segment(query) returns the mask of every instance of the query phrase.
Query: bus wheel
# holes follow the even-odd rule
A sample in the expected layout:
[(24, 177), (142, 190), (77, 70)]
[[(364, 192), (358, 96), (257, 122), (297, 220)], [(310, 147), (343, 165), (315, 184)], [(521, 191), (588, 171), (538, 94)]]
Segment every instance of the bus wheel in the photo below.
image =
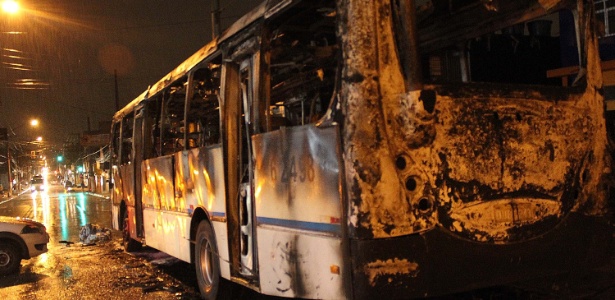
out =
[(217, 294), (220, 281), (220, 272), (217, 248), (212, 227), (208, 221), (201, 221), (197, 229), (195, 248), (195, 265), (198, 284), (201, 295), (203, 299), (215, 299)]
[(127, 252), (132, 252), (140, 250), (142, 247), (141, 243), (131, 238), (130, 233), (129, 220), (127, 211), (125, 211), (123, 215), (123, 226), (122, 230), (123, 238), (123, 242), (124, 250)]

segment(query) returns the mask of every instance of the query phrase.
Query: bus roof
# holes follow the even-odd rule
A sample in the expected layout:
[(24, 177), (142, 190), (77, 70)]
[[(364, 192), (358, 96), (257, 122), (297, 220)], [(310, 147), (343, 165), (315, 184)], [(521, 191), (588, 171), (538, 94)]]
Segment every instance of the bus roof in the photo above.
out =
[(239, 19), (223, 32), (220, 37), (208, 43), (166, 75), (113, 115), (114, 120), (120, 119), (125, 115), (130, 112), (142, 101), (159, 92), (177, 80), (204, 60), (217, 51), (219, 45), (230, 38), (249, 25), (261, 18), (267, 18), (278, 13), (284, 8), (288, 7), (292, 4), (299, 2), (298, 0), (266, 0), (250, 12)]

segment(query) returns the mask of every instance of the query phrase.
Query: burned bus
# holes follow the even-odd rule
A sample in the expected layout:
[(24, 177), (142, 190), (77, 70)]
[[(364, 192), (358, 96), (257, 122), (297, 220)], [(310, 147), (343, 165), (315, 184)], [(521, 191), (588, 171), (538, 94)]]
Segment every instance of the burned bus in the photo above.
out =
[(146, 244), (195, 265), (200, 291), (204, 299), (215, 299), (222, 278), (264, 294), (293, 298), (342, 299), (404, 298), (433, 296), (563, 272), (600, 263), (611, 237), (608, 197), (610, 166), (606, 128), (603, 75), (599, 53), (599, 27), (592, 2), (568, 0), (457, 0), (453, 1), (347, 0), (266, 0), (115, 114), (112, 127), (113, 225), (123, 232), (127, 251)]

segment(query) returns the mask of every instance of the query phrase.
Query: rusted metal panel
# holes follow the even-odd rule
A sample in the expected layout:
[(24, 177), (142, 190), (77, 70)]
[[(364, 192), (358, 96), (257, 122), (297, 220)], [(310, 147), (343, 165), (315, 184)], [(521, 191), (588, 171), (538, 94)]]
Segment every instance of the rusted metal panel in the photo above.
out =
[[(338, 30), (342, 39), (344, 58), (347, 64), (342, 72), (341, 110), (344, 115), (344, 153), (346, 174), (346, 186), (348, 186), (350, 234), (357, 237), (389, 237), (418, 232), (435, 227), (435, 212), (432, 208), (434, 200), (429, 187), (424, 179), (425, 174), (418, 172), (408, 172), (413, 168), (407, 168), (398, 174), (397, 165), (402, 163), (397, 152), (392, 146), (393, 141), (401, 139), (390, 132), (390, 126), (394, 120), (385, 114), (387, 109), (400, 110), (392, 101), (405, 92), (405, 85), (395, 47), (395, 42), (390, 15), (390, 2), (380, 1), (370, 5), (371, 1), (338, 1), (338, 7), (347, 8), (340, 11), (341, 19), (352, 18), (352, 22), (340, 23)], [(421, 124), (416, 124), (418, 134), (412, 139), (424, 139), (430, 133), (421, 129)], [(409, 185), (413, 189), (410, 193), (405, 190), (404, 185)], [(352, 24), (352, 30), (348, 29), (346, 24)]]
[(500, 285), (536, 277), (552, 275), (563, 270), (579, 270), (582, 266), (595, 265), (605, 258), (612, 231), (607, 224), (594, 217), (585, 216), (578, 213), (572, 213), (557, 229), (538, 238), (521, 243), (514, 243), (505, 245), (471, 242), (450, 234), (446, 228), (439, 227), (421, 234), (385, 239), (361, 239), (351, 240), (351, 251), (354, 264), (353, 289), (354, 299), (408, 299), (438, 296), (481, 287)]
[(373, 10), (365, 10), (369, 5), (361, 1), (338, 1), (339, 6), (349, 8), (341, 11), (343, 18), (352, 18), (353, 30), (340, 26), (345, 58), (349, 63), (343, 71), (341, 108), (344, 115), (344, 153), (350, 210), (349, 215), (351, 234), (357, 237), (393, 237), (432, 229), (438, 224), (469, 240), (493, 243), (510, 243), (532, 238), (552, 229), (571, 211), (582, 210), (588, 213), (600, 213), (605, 204), (603, 178), (609, 167), (605, 150), (606, 142), (600, 75), (595, 45), (587, 44), (588, 81), (587, 88), (562, 90), (524, 86), (470, 85), (434, 88), (430, 91), (405, 92), (393, 41), (387, 2), (383, 1), (373, 5)]
[(605, 248), (598, 242), (608, 240), (609, 231), (602, 218), (606, 213), (605, 178), (610, 171), (605, 126), (601, 76), (596, 41), (591, 32), (591, 11), (585, 11), (581, 1), (579, 7), (584, 33), (586, 84), (577, 88), (474, 84), (427, 86), (423, 91), (405, 92), (389, 24), (386, 0), (370, 6), (364, 1), (338, 1), (342, 21), (351, 17), (352, 30), (343, 22), (339, 28), (345, 60), (349, 63), (343, 70), (340, 105), (344, 118), (343, 150), (345, 161), (351, 252), (353, 256), (353, 289), (355, 298), (366, 299), (376, 297), (425, 296), (462, 290), (471, 286), (484, 286), (513, 281), (529, 275), (543, 275), (576, 267), (599, 255), (589, 250)]
[(606, 137), (595, 136), (595, 132), (600, 132), (597, 111), (591, 108), (591, 98), (596, 97), (589, 93), (569, 93), (566, 99), (553, 99), (553, 93), (542, 94), (538, 88), (533, 91), (505, 91), (490, 87), (473, 88), (466, 86), (460, 90), (468, 89), (472, 91), (450, 91), (446, 96), (437, 94), (434, 114), (428, 121), (417, 119), (416, 115), (423, 113), (421, 96), (417, 93), (412, 93), (399, 104), (406, 109), (395, 115), (398, 135), (406, 141), (412, 140), (412, 131), (420, 121), (424, 130), (434, 134), (416, 144), (398, 145), (413, 162), (407, 166), (415, 172), (426, 175), (424, 184), (430, 187), (432, 195), (437, 202), (438, 223), (452, 232), (470, 240), (494, 243), (517, 242), (536, 237), (554, 228), (571, 210), (583, 207), (596, 197), (582, 197), (584, 172), (593, 172), (588, 164), (597, 149), (596, 142)]

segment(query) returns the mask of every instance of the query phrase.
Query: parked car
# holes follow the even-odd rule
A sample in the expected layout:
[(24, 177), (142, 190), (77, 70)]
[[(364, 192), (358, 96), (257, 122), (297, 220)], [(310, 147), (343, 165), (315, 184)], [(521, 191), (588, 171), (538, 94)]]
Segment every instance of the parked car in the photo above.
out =
[(48, 251), (47, 244), (49, 241), (49, 236), (44, 225), (33, 220), (0, 216), (0, 276), (2, 276), (14, 273), (18, 273), (20, 268), (22, 259), (29, 259), (44, 253)]

